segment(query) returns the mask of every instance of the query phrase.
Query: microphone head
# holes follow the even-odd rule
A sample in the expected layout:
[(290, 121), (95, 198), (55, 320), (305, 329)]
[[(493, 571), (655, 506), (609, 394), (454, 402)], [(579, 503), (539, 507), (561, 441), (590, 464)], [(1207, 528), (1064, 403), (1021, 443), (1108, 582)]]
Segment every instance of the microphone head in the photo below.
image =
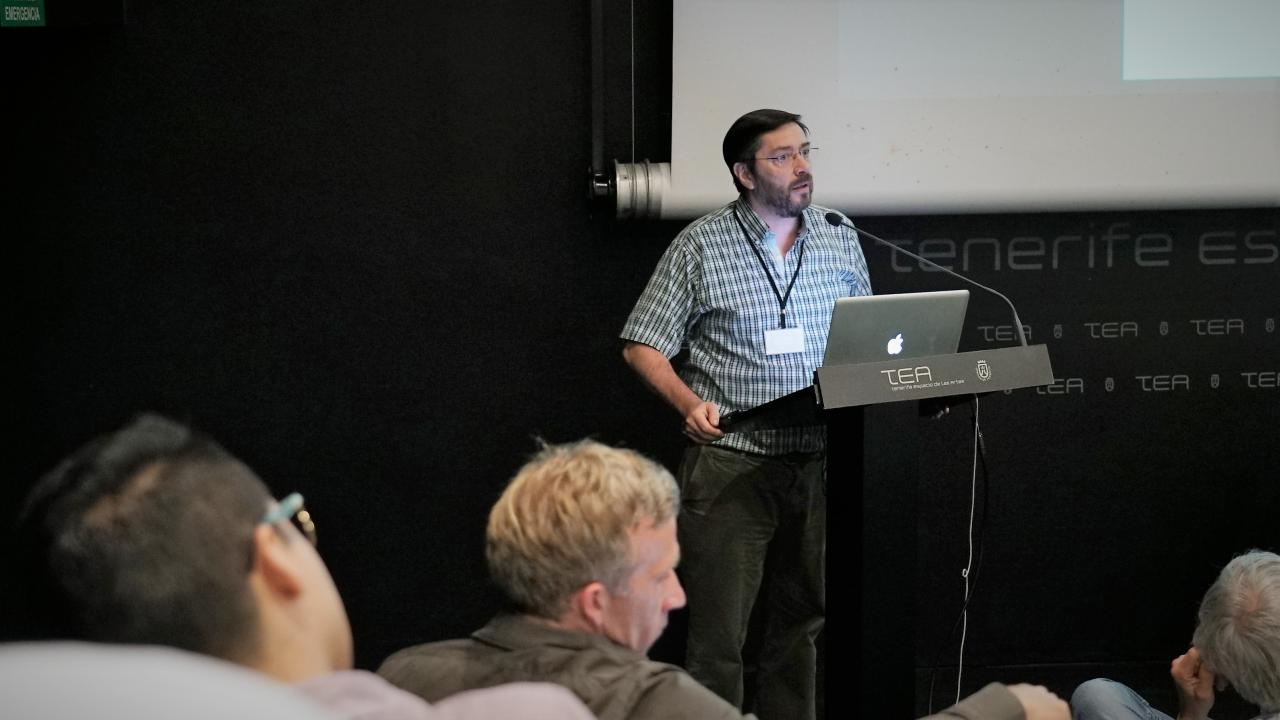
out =
[(828, 212), (825, 216), (826, 221), (833, 226), (840, 227), (845, 225), (845, 222), (843, 218), (839, 213), (833, 212)]

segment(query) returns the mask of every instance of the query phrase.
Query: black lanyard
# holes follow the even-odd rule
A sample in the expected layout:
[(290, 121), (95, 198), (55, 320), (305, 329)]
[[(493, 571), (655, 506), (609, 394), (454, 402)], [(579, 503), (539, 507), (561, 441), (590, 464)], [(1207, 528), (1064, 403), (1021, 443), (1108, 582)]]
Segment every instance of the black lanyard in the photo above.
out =
[(768, 280), (780, 307), (780, 328), (786, 329), (786, 306), (801, 269), (805, 244), (801, 243), (798, 251), (797, 266), (787, 286), (785, 294), (780, 291), (756, 242), (752, 240), (735, 207), (734, 216), (749, 246), (758, 260), (764, 274)]

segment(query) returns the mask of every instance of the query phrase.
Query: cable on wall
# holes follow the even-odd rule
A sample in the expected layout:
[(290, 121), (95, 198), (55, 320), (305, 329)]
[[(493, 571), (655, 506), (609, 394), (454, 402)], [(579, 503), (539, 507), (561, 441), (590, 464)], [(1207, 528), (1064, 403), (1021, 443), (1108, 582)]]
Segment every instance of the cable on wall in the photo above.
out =
[[(927, 710), (931, 716), (934, 712), (935, 685), (941, 656), (950, 641), (962, 626), (966, 632), (962, 634), (960, 643), (956, 695), (956, 703), (960, 699), (963, 668), (964, 645), (967, 638), (967, 610), (976, 590), (982, 566), (990, 481), (987, 472), (985, 460), (985, 444), (981, 431), (978, 398), (974, 395), (974, 453), (974, 462), (971, 474), (971, 498), (968, 531), (968, 559), (961, 573), (964, 583), (964, 595), (962, 605), (946, 639), (939, 647), (931, 665)], [(977, 479), (981, 468), (983, 509), (981, 513), (982, 524), (978, 525), (976, 519)]]
[(961, 574), (964, 580), (964, 596), (961, 613), (961, 634), (958, 655), (958, 666), (955, 703), (959, 703), (964, 665), (964, 652), (967, 635), (967, 610), (971, 595), (972, 588), (970, 580), (974, 559), (974, 518), (976, 503), (977, 473), (981, 436), (979, 414), (979, 399), (975, 394), (974, 400), (973, 433), (973, 463), (971, 471), (971, 486), (968, 529), (968, 556), (966, 565)]

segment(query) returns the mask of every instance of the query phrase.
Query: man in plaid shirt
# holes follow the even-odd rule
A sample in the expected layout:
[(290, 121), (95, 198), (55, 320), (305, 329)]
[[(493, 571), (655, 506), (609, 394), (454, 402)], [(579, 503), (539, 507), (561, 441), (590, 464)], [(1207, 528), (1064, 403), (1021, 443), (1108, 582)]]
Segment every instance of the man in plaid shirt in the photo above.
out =
[[(750, 408), (808, 386), (823, 356), (832, 308), (837, 297), (872, 293), (866, 266), (855, 232), (823, 220), (829, 209), (811, 205), (813, 181), (808, 130), (798, 115), (777, 110), (756, 110), (739, 118), (726, 134), (721, 150), (740, 197), (692, 223), (677, 236), (662, 258), (622, 331), (625, 361), (683, 418), (683, 432), (690, 440), (678, 474), (682, 497), (679, 536), (689, 611), (687, 669), (698, 680), (740, 708), (744, 698), (742, 647), (757, 594), (766, 602), (764, 635), (757, 667), (754, 710), (763, 719), (797, 720), (815, 717), (816, 637), (824, 624), (826, 515), (824, 426), (818, 425), (723, 433), (719, 427), (720, 414)], [(677, 375), (670, 358), (686, 348), (689, 356)], [(764, 577), (765, 557), (779, 552), (770, 577)]]

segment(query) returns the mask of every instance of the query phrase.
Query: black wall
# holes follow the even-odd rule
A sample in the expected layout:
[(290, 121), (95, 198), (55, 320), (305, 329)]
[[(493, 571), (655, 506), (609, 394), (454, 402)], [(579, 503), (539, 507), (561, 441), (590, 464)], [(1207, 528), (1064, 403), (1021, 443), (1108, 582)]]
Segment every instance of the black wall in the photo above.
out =
[(350, 607), (363, 666), (412, 641), (465, 632), (491, 612), (481, 554), (483, 516), (537, 437), (559, 442), (589, 435), (662, 453), (675, 451), (674, 423), (624, 369), (616, 334), (671, 231), (599, 228), (585, 197), (590, 135), (588, 6), (577, 2), (519, 5), (272, 3), (230, 7), (158, 2), (132, 8), (127, 24), (5, 32), (0, 44), (13, 92), (6, 92), (3, 224), (13, 319), (10, 356), (17, 367), (9, 404), (10, 455), (2, 494), (6, 521), (30, 483), (75, 445), (147, 408), (191, 420), (247, 460), (280, 493), (301, 490), (315, 510), (323, 551)]
[[(678, 422), (623, 368), (615, 335), (677, 223), (614, 225), (585, 200), (590, 131), (589, 4), (308, 3), (288, 1), (227, 6), (158, 2), (130, 6), (125, 24), (0, 32), (5, 81), (2, 231), (11, 309), (9, 447), (0, 504), (7, 522), (30, 483), (73, 446), (147, 408), (190, 420), (244, 458), (281, 494), (300, 489), (317, 517), (322, 549), (351, 611), (361, 667), (413, 642), (465, 634), (494, 610), (480, 553), (483, 515), (538, 436), (557, 442), (591, 435), (675, 462)], [(998, 675), (1040, 679), (1071, 663), (1135, 662), (1162, 667), (1187, 641), (1198, 596), (1228, 555), (1251, 546), (1275, 547), (1277, 390), (1238, 387), (1238, 372), (1277, 370), (1277, 335), (1260, 329), (1266, 317), (1280, 318), (1280, 263), (1202, 265), (1195, 249), (1204, 232), (1256, 232), (1255, 245), (1276, 244), (1275, 210), (876, 219), (867, 227), (898, 240), (1042, 237), (1096, 234), (1117, 221), (1174, 239), (1168, 267), (1108, 269), (1073, 260), (1050, 272), (976, 266), (975, 274), (1013, 294), (1037, 341), (1049, 341), (1059, 377), (1084, 379), (1084, 393), (996, 395), (982, 402), (990, 474), (982, 571), (970, 618), (967, 662)], [(968, 409), (922, 426), (917, 661), (955, 663), (947, 638), (956, 610), (968, 496)], [(665, 160), (669, 106), (669, 4), (638, 3), (638, 159)], [(609, 158), (630, 159), (628, 77), (616, 72), (628, 43), (616, 7), (610, 21)], [(869, 248), (878, 290), (943, 287), (936, 275), (900, 270)], [(1186, 335), (1191, 319), (1249, 318), (1245, 335)], [(1146, 393), (1134, 376), (1185, 373), (1197, 377), (1193, 389)], [(1089, 339), (1086, 323), (1141, 322), (1140, 337)], [(1007, 323), (1000, 308), (975, 297), (972, 325)], [(1210, 393), (1204, 378), (1216, 369), (1237, 384)], [(1179, 329), (1168, 343), (1153, 329), (1163, 319)], [(1123, 390), (1101, 390), (1107, 376), (1121, 379)], [(965, 344), (987, 343), (975, 328)]]
[[(972, 691), (984, 679), (1037, 680), (1067, 692), (1080, 680), (1101, 674), (1132, 682), (1172, 711), (1168, 663), (1188, 645), (1200, 597), (1229, 557), (1250, 548), (1280, 549), (1277, 425), (1280, 421), (1280, 215), (1273, 209), (1097, 213), (868, 219), (862, 224), (1002, 290), (1015, 299), (1032, 341), (1048, 345), (1057, 381), (1050, 387), (984, 396), (980, 402), (986, 473), (979, 469), (976, 496), (976, 591), (969, 608), (965, 688)], [(958, 634), (952, 635), (964, 588), (973, 466), (971, 406), (920, 424), (916, 655), (920, 687), (926, 686), (933, 662), (953, 667), (938, 676), (936, 702), (954, 690)], [(1013, 343), (1011, 317), (1001, 300), (974, 291), (961, 350), (979, 350)], [(956, 283), (872, 249), (878, 291), (938, 289)], [(1233, 718), (1230, 708), (1214, 715)]]

